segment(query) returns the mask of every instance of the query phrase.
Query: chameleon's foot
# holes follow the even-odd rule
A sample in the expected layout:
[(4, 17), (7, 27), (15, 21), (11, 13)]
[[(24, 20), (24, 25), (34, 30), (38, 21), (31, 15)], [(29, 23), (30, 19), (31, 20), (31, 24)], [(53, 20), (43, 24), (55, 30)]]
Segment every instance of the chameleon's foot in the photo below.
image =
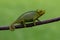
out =
[(10, 31), (14, 31), (15, 29), (16, 28), (11, 26), (9, 27)]

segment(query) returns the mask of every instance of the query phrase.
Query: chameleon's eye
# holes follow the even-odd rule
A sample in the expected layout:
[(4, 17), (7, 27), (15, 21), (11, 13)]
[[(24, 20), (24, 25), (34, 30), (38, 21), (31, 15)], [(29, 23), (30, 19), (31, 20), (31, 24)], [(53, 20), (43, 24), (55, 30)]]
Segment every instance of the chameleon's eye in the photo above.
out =
[(38, 13), (44, 13), (46, 11), (44, 10), (38, 10)]
[(46, 13), (45, 12), (45, 10), (37, 10), (37, 13), (42, 14)]
[(45, 10), (41, 10), (40, 13), (45, 13)]
[(40, 13), (44, 11), (41, 11), (43, 10), (39, 11)]
[(44, 10), (40, 10), (40, 12), (46, 11)]
[(45, 10), (39, 10), (36, 12), (40, 15), (41, 15), (45, 14)]

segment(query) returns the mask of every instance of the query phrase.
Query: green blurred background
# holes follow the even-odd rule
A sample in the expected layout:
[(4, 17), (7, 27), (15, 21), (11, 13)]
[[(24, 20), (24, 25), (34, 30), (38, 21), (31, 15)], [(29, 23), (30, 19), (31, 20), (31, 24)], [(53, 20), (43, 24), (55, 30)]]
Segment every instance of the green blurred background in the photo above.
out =
[[(45, 20), (58, 17), (60, 16), (60, 0), (0, 0), (0, 26), (2, 26), (9, 25), (13, 22), (22, 14), (27, 11), (39, 9), (43, 9), (46, 10), (46, 14), (45, 14), (40, 18), (38, 19), (42, 20)], [(0, 40), (60, 40), (60, 21), (52, 23), (39, 26), (37, 26), (30, 28), (17, 29), (13, 32), (12, 32), (8, 30), (4, 31), (0, 31)]]

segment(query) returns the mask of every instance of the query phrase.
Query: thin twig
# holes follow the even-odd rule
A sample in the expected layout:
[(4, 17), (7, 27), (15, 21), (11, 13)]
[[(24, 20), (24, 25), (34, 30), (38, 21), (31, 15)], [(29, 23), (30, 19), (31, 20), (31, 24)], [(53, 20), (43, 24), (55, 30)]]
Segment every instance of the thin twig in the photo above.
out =
[[(54, 19), (45, 20), (40, 22), (34, 22), (37, 24), (35, 26), (39, 25), (46, 24), (58, 21), (60, 21), (60, 17), (56, 18), (52, 18)], [(0, 30), (9, 30), (9, 26), (2, 26), (1, 25)], [(24, 28), (24, 26), (22, 25), (16, 25), (15, 27), (16, 29), (20, 28)], [(30, 27), (34, 26), (33, 23), (30, 23), (25, 25), (28, 27)]]

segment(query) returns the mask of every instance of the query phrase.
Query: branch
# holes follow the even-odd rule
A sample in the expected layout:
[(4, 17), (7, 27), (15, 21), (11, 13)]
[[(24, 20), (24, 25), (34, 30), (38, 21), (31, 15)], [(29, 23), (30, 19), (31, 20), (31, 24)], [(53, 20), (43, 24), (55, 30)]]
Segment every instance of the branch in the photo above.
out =
[[(37, 24), (35, 26), (39, 25), (46, 24), (58, 21), (60, 21), (60, 17), (56, 18), (52, 18), (54, 19), (45, 20), (40, 22), (34, 22)], [(0, 30), (9, 30), (9, 26), (2, 26), (1, 25)], [(16, 29), (20, 28), (24, 28), (24, 26), (22, 25), (16, 25), (15, 27)], [(34, 26), (33, 23), (30, 23), (25, 25), (28, 27), (30, 27)]]

